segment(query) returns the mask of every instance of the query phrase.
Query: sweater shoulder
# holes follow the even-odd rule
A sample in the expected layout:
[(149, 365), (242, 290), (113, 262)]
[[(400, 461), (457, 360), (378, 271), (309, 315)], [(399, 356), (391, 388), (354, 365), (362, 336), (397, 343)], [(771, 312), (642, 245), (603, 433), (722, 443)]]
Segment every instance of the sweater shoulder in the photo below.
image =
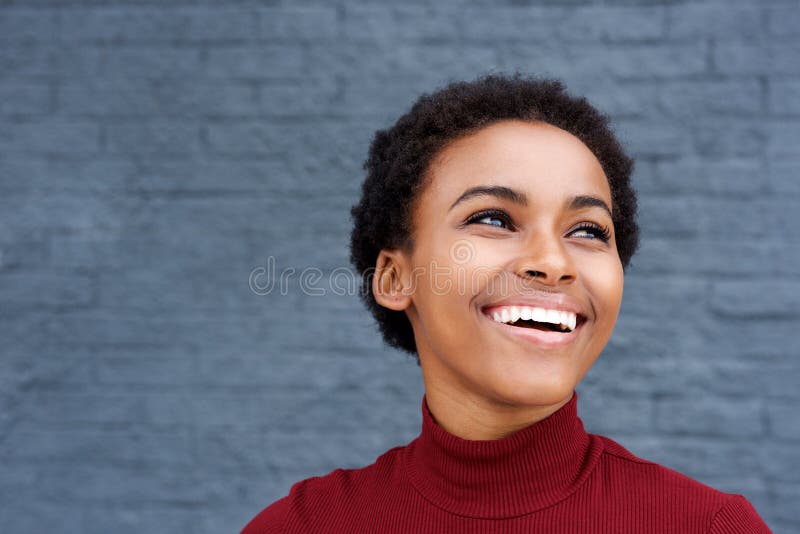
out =
[(242, 529), (241, 534), (282, 534), (284, 530), (286, 519), (291, 503), (291, 491), (290, 494), (279, 499), (262, 510)]
[(604, 448), (602, 462), (608, 476), (618, 486), (624, 488), (627, 496), (636, 495), (655, 511), (661, 504), (666, 509), (681, 510), (683, 519), (688, 523), (685, 531), (690, 532), (689, 525), (702, 526), (702, 531), (712, 534), (732, 534), (736, 533), (759, 534), (767, 534), (771, 531), (752, 505), (743, 495), (724, 492), (690, 477), (678, 471), (635, 455), (619, 443), (605, 436), (596, 436), (603, 441)]
[(637, 483), (655, 488), (662, 492), (679, 493), (691, 499), (703, 498), (709, 505), (717, 509), (727, 501), (731, 494), (725, 493), (688, 476), (678, 471), (655, 462), (635, 455), (624, 446), (612, 439), (604, 436), (598, 436), (604, 442), (604, 450), (603, 459), (605, 467), (611, 470), (619, 476), (624, 478), (626, 483), (637, 485)]
[(714, 516), (709, 534), (771, 534), (772, 532), (762, 518), (751, 504), (743, 495), (737, 494), (732, 494), (726, 503)]
[(398, 446), (384, 452), (371, 464), (357, 468), (337, 468), (324, 475), (309, 477), (293, 484), (288, 494), (259, 512), (242, 530), (240, 534), (279, 534), (312, 531), (316, 526), (307, 523), (317, 518), (331, 517), (348, 508), (348, 504), (366, 495), (373, 495), (378, 491), (391, 491), (391, 484), (386, 483), (398, 480), (398, 458), (406, 446)]

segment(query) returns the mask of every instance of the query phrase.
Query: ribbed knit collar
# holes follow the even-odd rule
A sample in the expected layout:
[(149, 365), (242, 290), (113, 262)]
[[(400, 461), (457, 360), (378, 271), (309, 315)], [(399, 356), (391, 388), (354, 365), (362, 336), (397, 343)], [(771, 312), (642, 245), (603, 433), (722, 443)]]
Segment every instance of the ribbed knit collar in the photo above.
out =
[(465, 440), (445, 430), (435, 421), (428, 408), (425, 394), (422, 400), (422, 426), (420, 435), (406, 447), (404, 459), (407, 472), (412, 484), (424, 497), (435, 505), (456, 514), (484, 518), (506, 518), (530, 513), (551, 505), (565, 498), (577, 489), (594, 467), (602, 450), (600, 440), (594, 440), (586, 432), (577, 414), (577, 391), (573, 391), (573, 397), (558, 410), (546, 418), (498, 440)]

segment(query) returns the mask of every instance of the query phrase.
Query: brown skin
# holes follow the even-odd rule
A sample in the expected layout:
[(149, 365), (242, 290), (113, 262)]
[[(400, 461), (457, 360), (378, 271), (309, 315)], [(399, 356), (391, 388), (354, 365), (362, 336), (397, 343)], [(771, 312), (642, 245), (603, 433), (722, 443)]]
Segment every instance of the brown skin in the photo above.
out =
[[(623, 291), (623, 271), (615, 243), (611, 216), (599, 206), (568, 210), (563, 203), (576, 195), (589, 195), (602, 199), (611, 208), (611, 193), (605, 173), (593, 153), (575, 136), (545, 122), (501, 121), (447, 144), (430, 166), (425, 187), (413, 208), (414, 250), (384, 249), (377, 259), (372, 289), (379, 304), (394, 310), (405, 310), (413, 327), (429, 407), (437, 422), (448, 432), (467, 440), (499, 439), (549, 416), (570, 400), (576, 386), (596, 360), (612, 334), (619, 312)], [(510, 295), (539, 291), (564, 293), (580, 303), (587, 317), (570, 345), (549, 348), (510, 336), (484, 315), (481, 308)], [(449, 208), (466, 189), (480, 185), (503, 185), (524, 193), (528, 199), (526, 207), (494, 196), (478, 196)], [(471, 215), (490, 208), (503, 210), (510, 216), (510, 223), (492, 214), (466, 224)], [(610, 230), (609, 242), (602, 241), (598, 233), (583, 225), (588, 222)]]

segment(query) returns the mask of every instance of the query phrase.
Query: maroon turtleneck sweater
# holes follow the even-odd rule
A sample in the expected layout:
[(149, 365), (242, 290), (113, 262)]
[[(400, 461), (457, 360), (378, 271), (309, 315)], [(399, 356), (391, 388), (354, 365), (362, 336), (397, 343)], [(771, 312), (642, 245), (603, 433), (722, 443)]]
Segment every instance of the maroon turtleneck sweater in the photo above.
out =
[(420, 435), (408, 444), (385, 451), (373, 464), (359, 469), (337, 469), (324, 476), (308, 478), (293, 485), (288, 495), (268, 506), (245, 527), (241, 534), (342, 533), (501, 533), (626, 533), (767, 533), (771, 531), (743, 495), (724, 493), (667, 468), (637, 457), (608, 437), (586, 433), (577, 412), (577, 391), (569, 402), (548, 417), (499, 440), (467, 441), (444, 430), (432, 417), (424, 395), (422, 402), (423, 423)]

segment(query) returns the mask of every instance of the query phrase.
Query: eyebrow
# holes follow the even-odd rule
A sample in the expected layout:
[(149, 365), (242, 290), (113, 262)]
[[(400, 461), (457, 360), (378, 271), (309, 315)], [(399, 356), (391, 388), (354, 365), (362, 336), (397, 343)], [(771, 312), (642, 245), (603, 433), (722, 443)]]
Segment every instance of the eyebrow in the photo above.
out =
[[(521, 206), (528, 206), (528, 199), (526, 193), (504, 186), (477, 186), (468, 189), (463, 193), (452, 203), (448, 211), (451, 211), (455, 206), (472, 198), (483, 196), (491, 196), (510, 201)], [(589, 207), (598, 207), (607, 212), (609, 216), (613, 218), (611, 210), (604, 200), (590, 195), (577, 195), (569, 199), (565, 204), (565, 208), (569, 210), (576, 210)]]
[(600, 198), (588, 195), (577, 195), (572, 198), (566, 206), (567, 210), (576, 210), (589, 207), (598, 207), (604, 210), (613, 219), (612, 213), (610, 207)]
[(477, 186), (466, 190), (450, 207), (448, 211), (451, 211), (456, 205), (474, 197), (483, 196), (492, 196), (510, 201), (521, 206), (527, 206), (528, 203), (526, 194), (504, 186)]

